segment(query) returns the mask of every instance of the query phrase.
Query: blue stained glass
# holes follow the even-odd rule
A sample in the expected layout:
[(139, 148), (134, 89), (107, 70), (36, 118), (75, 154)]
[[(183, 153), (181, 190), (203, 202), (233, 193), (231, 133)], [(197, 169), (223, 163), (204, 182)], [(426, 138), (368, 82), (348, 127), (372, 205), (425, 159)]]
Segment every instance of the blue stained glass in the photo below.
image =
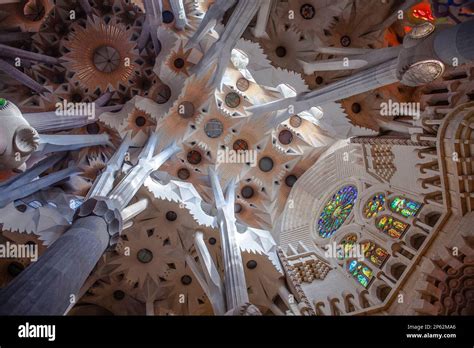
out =
[(416, 215), (419, 211), (421, 207), (421, 203), (414, 201), (407, 199), (409, 198), (400, 197), (396, 197), (391, 201), (390, 206), (390, 210), (408, 218), (409, 217), (416, 216)]
[(371, 268), (362, 263), (357, 261), (358, 260), (354, 260), (349, 263), (348, 268), (349, 273), (363, 286), (367, 288), (371, 281), (373, 277), (373, 272)]

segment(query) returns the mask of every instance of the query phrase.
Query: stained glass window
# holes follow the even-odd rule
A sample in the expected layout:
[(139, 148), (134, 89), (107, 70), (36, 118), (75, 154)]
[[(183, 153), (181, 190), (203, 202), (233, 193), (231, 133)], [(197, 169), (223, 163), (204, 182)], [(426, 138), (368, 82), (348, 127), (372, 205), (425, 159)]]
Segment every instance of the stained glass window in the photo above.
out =
[(234, 92), (229, 92), (225, 97), (225, 102), (228, 107), (232, 108), (236, 108), (240, 105), (241, 101), (239, 94), (238, 94)]
[(376, 216), (380, 212), (384, 210), (385, 199), (385, 195), (382, 193), (377, 193), (369, 200), (367, 202), (364, 208), (364, 216), (367, 218), (371, 218)]
[(346, 236), (341, 240), (340, 245), (337, 251), (337, 259), (342, 260), (349, 256), (357, 241), (357, 236), (352, 234), (347, 236)]
[(407, 198), (402, 197), (398, 196), (393, 199), (390, 204), (390, 210), (399, 214), (405, 217), (411, 217), (416, 215), (420, 209), (421, 207), (421, 203), (414, 201), (410, 200)]
[(319, 217), (318, 224), (318, 232), (321, 237), (327, 238), (333, 235), (341, 226), (350, 214), (353, 208), (357, 195), (357, 187), (349, 185), (342, 188), (334, 194), (324, 207), (322, 212)]
[(237, 139), (233, 144), (233, 149), (236, 151), (245, 151), (249, 149), (249, 145), (248, 144), (245, 140), (239, 139)]
[(348, 270), (351, 275), (363, 286), (366, 288), (368, 287), (373, 277), (373, 274), (372, 269), (367, 266), (363, 263), (360, 262), (356, 260), (352, 260), (349, 264), (348, 266)]
[(191, 164), (195, 165), (199, 164), (202, 160), (202, 156), (200, 152), (196, 150), (192, 150), (187, 153), (187, 161)]
[(400, 238), (408, 228), (408, 224), (405, 223), (397, 219), (386, 215), (381, 217), (376, 220), (376, 225), (379, 230), (393, 238)]
[(209, 138), (217, 138), (221, 135), (222, 135), (224, 128), (223, 124), (220, 120), (216, 119), (210, 119), (206, 124), (204, 128), (204, 130), (206, 134)]
[(365, 258), (367, 258), (371, 263), (380, 268), (387, 259), (389, 257), (389, 253), (384, 249), (380, 247), (373, 242), (369, 241), (366, 242), (362, 244), (362, 248)]

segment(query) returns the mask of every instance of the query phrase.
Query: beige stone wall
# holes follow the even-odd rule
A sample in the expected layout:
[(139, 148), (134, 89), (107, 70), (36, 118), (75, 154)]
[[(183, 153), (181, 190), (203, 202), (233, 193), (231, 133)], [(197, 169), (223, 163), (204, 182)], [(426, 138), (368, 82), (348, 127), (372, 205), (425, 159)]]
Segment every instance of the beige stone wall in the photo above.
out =
[[(375, 192), (384, 192), (388, 201), (398, 194), (425, 204), (424, 196), (432, 190), (430, 186), (423, 187), (420, 182), (433, 173), (420, 171), (420, 167), (432, 160), (430, 156), (420, 157), (418, 151), (421, 147), (416, 144), (395, 144), (383, 147), (379, 155), (387, 155), (393, 172), (385, 177), (374, 167), (374, 144), (345, 144), (340, 142), (328, 150), (298, 181), (291, 193), (275, 236), (283, 249), (287, 248), (294, 254), (299, 254), (298, 245), (302, 244), (324, 258), (324, 249), (328, 243), (337, 242), (347, 233), (354, 232), (358, 234), (359, 241), (372, 240), (389, 252), (390, 256), (387, 262), (379, 268), (367, 263), (374, 270), (374, 278), (368, 289), (364, 289), (346, 270), (347, 265), (332, 259), (326, 260), (333, 267), (324, 280), (315, 280), (308, 284), (302, 284), (302, 288), (310, 301), (315, 307), (317, 313), (324, 315), (351, 313), (356, 314), (368, 313), (373, 314), (407, 314), (416, 313), (416, 307), (419, 303), (419, 292), (415, 288), (422, 286), (430, 288), (436, 285), (419, 284), (421, 266), (426, 258), (421, 256), (427, 248), (436, 245), (438, 249), (447, 244), (449, 237), (443, 237), (443, 232), (436, 233), (438, 227), (445, 223), (442, 219), (429, 225), (429, 216), (435, 214), (439, 216), (443, 215), (443, 208), (426, 203), (416, 217), (404, 218), (391, 213), (391, 215), (409, 224), (409, 228), (400, 240), (393, 240), (376, 229), (373, 220), (366, 220), (361, 213), (366, 202)], [(358, 189), (358, 200), (349, 218), (332, 238), (322, 239), (317, 235), (316, 224), (320, 211), (330, 197), (337, 189), (346, 184), (354, 184)], [(413, 239), (421, 235), (425, 240), (415, 249), (412, 245)], [(405, 270), (396, 277), (394, 268), (401, 267)], [(451, 231), (455, 227), (451, 221), (446, 230)], [(351, 297), (354, 306), (349, 310), (348, 301)]]
[[(408, 280), (400, 289), (399, 293), (404, 295), (403, 302), (394, 301), (387, 310), (391, 314), (411, 315), (422, 314), (448, 314), (444, 301), (448, 301), (444, 295), (450, 292), (457, 294), (459, 302), (464, 301), (468, 302), (466, 298), (468, 290), (471, 295), (474, 291), (473, 271), (474, 251), (474, 231), (472, 227), (474, 223), (474, 213), (469, 213), (460, 220), (457, 216), (451, 215), (444, 226), (438, 233), (417, 266), (413, 269)], [(461, 281), (456, 280), (461, 273), (466, 273)], [(470, 267), (469, 276), (467, 276), (466, 267)], [(468, 303), (460, 308), (468, 309)], [(447, 281), (451, 284), (439, 285)], [(457, 270), (458, 276), (453, 270), (447, 271), (449, 269)], [(448, 285), (444, 291), (444, 285)], [(471, 311), (473, 305), (471, 302)]]
[(281, 247), (285, 249), (290, 245), (296, 245), (300, 240), (310, 248), (314, 248), (313, 238), (315, 231), (314, 225), (317, 217), (317, 213), (326, 202), (330, 195), (339, 187), (347, 183), (358, 185), (363, 181), (375, 182), (375, 179), (368, 175), (363, 166), (361, 145), (355, 144), (349, 144), (344, 141), (340, 141), (330, 148), (297, 182), (293, 188), (287, 201), (279, 226), (274, 236)]

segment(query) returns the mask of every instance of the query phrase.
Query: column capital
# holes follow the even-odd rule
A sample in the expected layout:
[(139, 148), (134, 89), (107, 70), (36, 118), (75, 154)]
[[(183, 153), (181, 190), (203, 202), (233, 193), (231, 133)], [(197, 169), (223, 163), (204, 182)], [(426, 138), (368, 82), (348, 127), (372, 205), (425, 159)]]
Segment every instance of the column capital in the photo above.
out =
[(119, 205), (117, 201), (104, 197), (96, 196), (87, 200), (86, 200), (76, 212), (75, 219), (82, 218), (89, 216), (96, 216), (101, 218), (107, 223), (107, 231), (109, 235), (109, 247), (113, 246), (117, 243), (120, 233), (123, 228), (123, 223)]

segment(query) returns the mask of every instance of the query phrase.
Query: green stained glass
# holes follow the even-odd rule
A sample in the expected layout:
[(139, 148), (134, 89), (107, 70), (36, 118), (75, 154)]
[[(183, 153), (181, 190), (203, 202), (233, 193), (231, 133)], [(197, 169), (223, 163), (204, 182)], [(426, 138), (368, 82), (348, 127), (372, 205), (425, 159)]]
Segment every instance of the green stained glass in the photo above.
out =
[(357, 199), (357, 187), (349, 185), (342, 188), (334, 194), (324, 207), (322, 212), (319, 217), (318, 222), (318, 232), (321, 237), (328, 238), (334, 234), (342, 225), (350, 214), (353, 208), (355, 200)]
[(398, 196), (393, 199), (390, 204), (390, 210), (399, 214), (405, 217), (409, 217), (416, 216), (420, 209), (422, 204), (418, 202), (410, 200), (407, 198), (402, 197)]
[(385, 195), (382, 193), (377, 193), (368, 201), (367, 202), (364, 208), (364, 216), (367, 218), (371, 218), (375, 216), (380, 212), (384, 210), (385, 200)]

